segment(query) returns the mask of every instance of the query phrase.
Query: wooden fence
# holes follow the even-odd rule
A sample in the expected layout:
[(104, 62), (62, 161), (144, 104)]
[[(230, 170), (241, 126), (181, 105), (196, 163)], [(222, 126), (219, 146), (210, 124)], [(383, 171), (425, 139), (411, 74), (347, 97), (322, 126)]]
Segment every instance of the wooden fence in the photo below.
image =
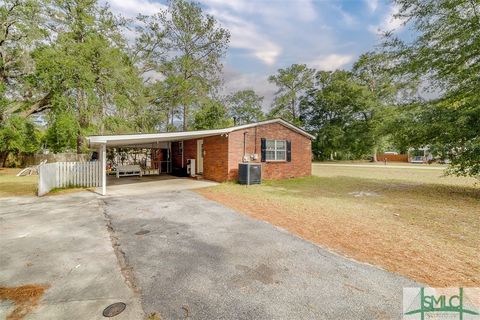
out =
[(39, 176), (38, 195), (42, 196), (49, 192), (55, 188), (82, 187), (98, 187), (101, 185), (102, 177), (101, 162), (97, 161), (92, 161), (90, 162), (65, 162), (47, 163), (39, 167)]
[(377, 154), (377, 161), (385, 161), (385, 158), (387, 161), (398, 162), (408, 162), (408, 155), (404, 154)]

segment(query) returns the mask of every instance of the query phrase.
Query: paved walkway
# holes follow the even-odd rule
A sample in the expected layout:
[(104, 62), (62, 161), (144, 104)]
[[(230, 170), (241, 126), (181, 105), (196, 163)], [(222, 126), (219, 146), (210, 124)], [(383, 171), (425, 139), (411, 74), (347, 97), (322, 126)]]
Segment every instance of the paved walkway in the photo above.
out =
[[(207, 180), (188, 178), (181, 178), (168, 175), (162, 175), (160, 176), (147, 176), (139, 177), (137, 176), (117, 178), (113, 176), (109, 176), (107, 180), (107, 196), (117, 196), (140, 195), (146, 192), (151, 193), (156, 192), (160, 193), (170, 191), (186, 190), (214, 186), (219, 183)], [(100, 187), (96, 190), (100, 195)]]
[(413, 281), (369, 265), (359, 263), (332, 253), (264, 222), (254, 220), (214, 202), (210, 201), (191, 191), (151, 192), (145, 190), (141, 195), (104, 198), (106, 205), (106, 212), (133, 274), (136, 283), (141, 291), (142, 305), (147, 314), (156, 313), (163, 319), (396, 319), (401, 318), (402, 288), (416, 285)]
[(388, 168), (403, 169), (426, 170), (445, 170), (446, 168), (447, 167), (437, 166), (433, 166), (417, 165), (419, 166), (411, 165), (394, 165), (386, 164), (388, 165), (378, 164), (345, 164), (323, 163), (314, 163), (311, 165), (316, 166), (323, 166), (346, 167), (351, 167), (374, 168)]

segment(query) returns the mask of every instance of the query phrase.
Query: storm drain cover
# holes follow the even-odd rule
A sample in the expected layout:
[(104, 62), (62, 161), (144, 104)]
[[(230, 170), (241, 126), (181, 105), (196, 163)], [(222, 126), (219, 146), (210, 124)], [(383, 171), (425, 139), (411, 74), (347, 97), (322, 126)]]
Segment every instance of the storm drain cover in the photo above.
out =
[(126, 306), (126, 304), (122, 302), (118, 302), (108, 306), (108, 307), (104, 309), (103, 314), (104, 317), (113, 317), (119, 314), (125, 310)]
[(150, 233), (150, 231), (148, 230), (141, 230), (137, 232), (136, 231), (135, 235), (144, 235)]

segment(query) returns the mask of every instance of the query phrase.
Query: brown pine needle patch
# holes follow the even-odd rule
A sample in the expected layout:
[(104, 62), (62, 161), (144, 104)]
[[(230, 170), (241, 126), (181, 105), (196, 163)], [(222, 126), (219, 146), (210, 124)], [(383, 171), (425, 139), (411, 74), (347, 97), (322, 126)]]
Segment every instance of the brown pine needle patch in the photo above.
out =
[[(196, 191), (202, 195), (253, 217), (283, 228), (294, 234), (356, 260), (373, 264), (435, 287), (480, 286), (480, 221), (480, 190), (475, 187), (426, 183), (415, 183), (405, 180), (387, 180), (340, 176), (332, 177), (326, 176), (274, 181), (267, 181), (261, 185), (247, 187), (229, 183)], [(415, 172), (418, 180), (423, 180), (419, 172)]]
[(0, 300), (9, 300), (13, 302), (16, 308), (7, 316), (6, 320), (20, 320), (24, 318), (38, 303), (40, 299), (49, 286), (45, 285), (32, 284), (18, 287), (0, 287)]

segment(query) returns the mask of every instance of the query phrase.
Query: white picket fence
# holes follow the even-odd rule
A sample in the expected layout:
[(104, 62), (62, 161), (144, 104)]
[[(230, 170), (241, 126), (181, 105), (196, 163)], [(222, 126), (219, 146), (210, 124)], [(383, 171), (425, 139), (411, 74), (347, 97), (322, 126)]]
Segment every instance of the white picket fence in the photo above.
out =
[(98, 187), (101, 185), (102, 177), (101, 162), (97, 161), (93, 161), (89, 162), (64, 162), (48, 163), (44, 164), (39, 167), (39, 176), (38, 195), (42, 196), (49, 192), (55, 188), (82, 187)]

